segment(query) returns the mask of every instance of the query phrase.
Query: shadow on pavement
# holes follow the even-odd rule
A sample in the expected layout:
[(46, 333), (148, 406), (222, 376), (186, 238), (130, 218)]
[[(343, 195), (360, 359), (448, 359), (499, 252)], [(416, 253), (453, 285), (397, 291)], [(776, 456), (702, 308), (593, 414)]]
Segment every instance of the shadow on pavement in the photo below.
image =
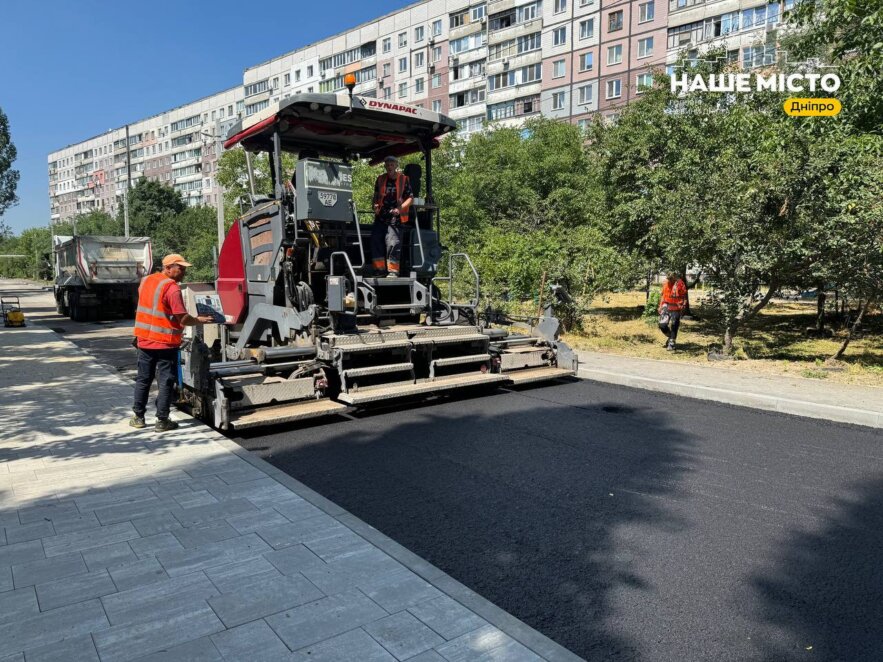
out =
[[(770, 661), (813, 658), (823, 660), (876, 661), (883, 659), (883, 572), (883, 478), (857, 483), (841, 497), (832, 501), (833, 509), (816, 530), (794, 530), (783, 543), (771, 569), (753, 576), (751, 583), (761, 605), (760, 619), (776, 628), (767, 639), (758, 642), (761, 657)], [(780, 643), (781, 638), (799, 643), (799, 647)]]

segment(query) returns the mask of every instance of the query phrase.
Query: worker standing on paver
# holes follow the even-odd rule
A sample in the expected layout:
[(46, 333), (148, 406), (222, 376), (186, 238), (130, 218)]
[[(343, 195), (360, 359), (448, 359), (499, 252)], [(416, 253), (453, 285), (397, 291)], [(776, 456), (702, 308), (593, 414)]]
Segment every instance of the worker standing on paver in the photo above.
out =
[(134, 332), (138, 354), (138, 370), (134, 395), (133, 416), (128, 423), (135, 428), (145, 428), (145, 414), (151, 384), (156, 376), (159, 392), (156, 399), (157, 418), (155, 428), (158, 433), (176, 429), (179, 424), (169, 419), (172, 395), (177, 381), (178, 349), (183, 339), (183, 327), (213, 322), (213, 317), (206, 315), (194, 317), (187, 313), (178, 283), (183, 280), (187, 267), (193, 266), (177, 253), (163, 257), (162, 270), (144, 278), (139, 288), (139, 295)]
[(398, 277), (400, 268), (402, 236), (403, 225), (408, 223), (413, 195), (409, 178), (398, 171), (398, 158), (390, 155), (384, 159), (385, 173), (378, 177), (375, 183), (373, 202), (373, 210), (375, 215), (371, 238), (373, 266), (376, 273), (386, 268), (388, 277)]
[(668, 351), (674, 351), (681, 319), (682, 312), (686, 301), (687, 291), (685, 282), (675, 272), (669, 272), (663, 285), (662, 293), (659, 306), (659, 328), (668, 339), (665, 346)]

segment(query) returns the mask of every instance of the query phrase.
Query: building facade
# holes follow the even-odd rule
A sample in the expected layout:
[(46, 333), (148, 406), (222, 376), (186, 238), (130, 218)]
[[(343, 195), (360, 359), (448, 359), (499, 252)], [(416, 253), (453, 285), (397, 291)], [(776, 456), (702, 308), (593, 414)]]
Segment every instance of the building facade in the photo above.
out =
[(356, 94), (405, 102), (447, 114), (456, 120), (461, 134), (479, 131), (490, 122), (514, 126), (538, 114), (581, 125), (597, 114), (614, 119), (623, 105), (639, 96), (653, 82), (653, 71), (671, 65), (685, 50), (691, 58), (713, 46), (723, 46), (728, 57), (746, 67), (769, 65), (776, 59), (775, 28), (794, 0), (770, 3), (765, 0), (426, 0), (244, 70), (243, 85), (136, 122), (120, 128), (49, 154), (49, 195), (53, 223), (97, 208), (116, 213), (127, 183), (145, 175), (176, 187), (191, 204), (217, 204), (218, 189), (214, 176), (219, 146), (216, 141), (238, 117), (259, 112), (272, 103), (300, 93), (328, 93), (343, 90), (344, 75), (356, 74)]

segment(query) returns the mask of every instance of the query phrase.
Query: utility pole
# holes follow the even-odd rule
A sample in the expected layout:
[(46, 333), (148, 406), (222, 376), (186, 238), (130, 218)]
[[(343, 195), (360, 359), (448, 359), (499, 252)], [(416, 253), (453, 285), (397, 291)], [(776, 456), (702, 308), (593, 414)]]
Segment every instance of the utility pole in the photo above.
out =
[(216, 141), (215, 143), (216, 157), (214, 169), (214, 177), (217, 188), (217, 197), (218, 201), (217, 208), (217, 222), (218, 244), (218, 250), (222, 246), (225, 238), (224, 190), (218, 179), (218, 166), (223, 150), (223, 143), (220, 128), (220, 123), (215, 128), (216, 133), (215, 137)]
[(124, 195), (124, 236), (128, 238), (130, 233), (129, 224), (129, 203), (128, 205), (129, 190), (131, 187), (131, 169), (130, 146), (130, 137), (129, 126), (128, 123), (125, 127), (126, 155), (126, 164), (127, 174), (126, 187)]

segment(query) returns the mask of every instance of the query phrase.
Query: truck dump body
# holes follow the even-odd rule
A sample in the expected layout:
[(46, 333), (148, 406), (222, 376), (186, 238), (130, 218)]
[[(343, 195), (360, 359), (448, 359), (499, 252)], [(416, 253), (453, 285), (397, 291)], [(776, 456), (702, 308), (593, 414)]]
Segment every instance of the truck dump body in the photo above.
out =
[(54, 262), (55, 292), (58, 311), (79, 321), (96, 318), (106, 313), (112, 313), (130, 316), (135, 304), (138, 286), (142, 278), (152, 271), (152, 252), (150, 238), (144, 237), (91, 236), (54, 236)]

